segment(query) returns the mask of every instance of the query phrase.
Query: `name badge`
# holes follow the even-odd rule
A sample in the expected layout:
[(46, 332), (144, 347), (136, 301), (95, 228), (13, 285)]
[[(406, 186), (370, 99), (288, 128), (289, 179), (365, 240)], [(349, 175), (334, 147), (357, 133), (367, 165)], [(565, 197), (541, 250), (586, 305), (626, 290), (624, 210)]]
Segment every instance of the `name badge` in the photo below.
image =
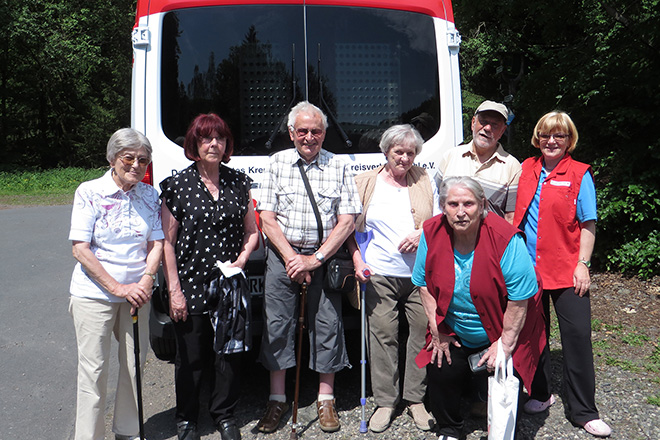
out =
[(563, 181), (551, 180), (550, 183), (551, 185), (556, 186), (565, 187), (569, 187), (571, 186), (571, 182), (569, 181)]

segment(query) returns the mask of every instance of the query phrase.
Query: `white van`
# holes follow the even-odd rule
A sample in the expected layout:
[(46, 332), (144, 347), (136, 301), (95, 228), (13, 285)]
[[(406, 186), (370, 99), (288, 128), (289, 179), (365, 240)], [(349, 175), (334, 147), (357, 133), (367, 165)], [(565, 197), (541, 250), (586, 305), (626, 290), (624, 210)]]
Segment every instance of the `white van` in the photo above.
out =
[[(292, 146), (286, 130), (286, 118), (291, 107), (301, 100), (309, 100), (327, 113), (330, 124), (323, 148), (342, 155), (357, 174), (385, 162), (377, 144), (381, 133), (393, 124), (410, 123), (418, 128), (426, 142), (415, 163), (431, 169), (444, 151), (462, 141), (461, 101), (458, 56), (460, 37), (455, 28), (451, 0), (138, 0), (136, 22), (132, 38), (134, 52), (131, 125), (149, 138), (153, 147), (153, 161), (147, 176), (155, 187), (165, 178), (189, 165), (180, 144), (190, 122), (200, 113), (214, 112), (227, 121), (235, 138), (234, 153), (228, 165), (246, 172), (254, 181), (253, 196), (258, 199), (260, 186), (268, 167), (268, 155)], [(262, 249), (254, 254), (249, 269), (252, 293), (258, 297), (262, 289), (263, 253)]]

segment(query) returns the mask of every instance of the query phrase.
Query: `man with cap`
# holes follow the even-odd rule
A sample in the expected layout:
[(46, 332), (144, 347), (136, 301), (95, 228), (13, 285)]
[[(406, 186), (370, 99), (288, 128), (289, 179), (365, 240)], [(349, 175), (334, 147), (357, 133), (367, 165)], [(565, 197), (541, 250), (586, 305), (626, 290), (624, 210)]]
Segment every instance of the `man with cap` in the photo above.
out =
[(471, 126), (473, 137), (471, 142), (451, 149), (441, 158), (436, 169), (436, 182), (439, 188), (443, 179), (447, 177), (458, 176), (469, 176), (475, 178), (483, 187), (488, 203), (489, 210), (504, 218), (512, 224), (515, 206), (518, 183), (521, 172), (521, 166), (518, 160), (504, 150), (499, 140), (506, 130), (509, 113), (505, 105), (487, 100), (479, 105), (472, 119)]

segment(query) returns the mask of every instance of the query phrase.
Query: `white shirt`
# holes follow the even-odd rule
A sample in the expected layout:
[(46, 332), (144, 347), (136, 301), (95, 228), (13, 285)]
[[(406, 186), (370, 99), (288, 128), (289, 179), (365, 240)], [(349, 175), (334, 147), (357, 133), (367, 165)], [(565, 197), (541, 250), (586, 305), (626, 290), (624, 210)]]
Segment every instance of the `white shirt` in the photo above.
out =
[[(408, 187), (396, 188), (383, 181), (382, 173), (378, 175), (373, 195), (368, 206), (365, 228), (374, 232), (365, 252), (364, 259), (376, 275), (398, 277), (411, 277), (417, 253), (399, 253), (398, 247), (402, 240), (415, 229), (412, 215), (409, 191)], [(431, 183), (434, 196), (434, 215), (439, 214), (437, 188), (431, 178)]]
[[(111, 169), (100, 178), (82, 183), (76, 191), (72, 211), (69, 240), (88, 242), (93, 253), (107, 272), (117, 281), (122, 284), (138, 282), (146, 270), (147, 242), (164, 239), (157, 189), (141, 182), (126, 192), (120, 189), (112, 178)], [(105, 300), (111, 302), (121, 302), (125, 300), (109, 293), (87, 275), (81, 264), (77, 263), (74, 269), (70, 286), (70, 292), (73, 296)]]

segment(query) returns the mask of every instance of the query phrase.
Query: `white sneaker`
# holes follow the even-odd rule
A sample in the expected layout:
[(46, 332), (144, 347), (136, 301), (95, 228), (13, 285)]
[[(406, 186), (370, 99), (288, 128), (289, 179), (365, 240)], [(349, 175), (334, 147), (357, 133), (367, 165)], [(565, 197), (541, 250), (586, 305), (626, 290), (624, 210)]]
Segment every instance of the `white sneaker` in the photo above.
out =
[(389, 426), (391, 422), (393, 413), (394, 413), (394, 408), (388, 407), (379, 407), (372, 415), (369, 421), (369, 430), (376, 433), (382, 432), (386, 430)]
[(438, 440), (458, 440), (458, 438), (450, 436), (444, 435), (440, 435), (438, 438)]
[(591, 434), (598, 437), (607, 437), (611, 435), (612, 430), (603, 420), (599, 419), (594, 419), (584, 424), (583, 426), (586, 431)]
[(541, 401), (534, 399), (530, 399), (525, 403), (523, 408), (526, 414), (535, 414), (540, 413), (544, 411), (556, 402), (555, 398), (552, 394), (547, 401)]
[(408, 406), (408, 412), (413, 419), (414, 423), (420, 430), (427, 431), (431, 430), (432, 416), (427, 412), (425, 407), (423, 403), (413, 403)]

